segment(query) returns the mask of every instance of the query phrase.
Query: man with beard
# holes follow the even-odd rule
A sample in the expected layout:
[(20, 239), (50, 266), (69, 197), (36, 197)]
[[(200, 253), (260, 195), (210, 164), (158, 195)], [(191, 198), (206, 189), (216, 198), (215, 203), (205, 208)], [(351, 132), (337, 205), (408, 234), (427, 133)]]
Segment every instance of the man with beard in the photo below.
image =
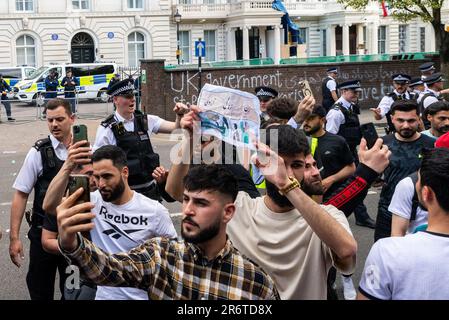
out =
[(31, 300), (53, 300), (54, 296), (56, 269), (59, 271), (61, 292), (63, 292), (63, 286), (66, 275), (65, 271), (67, 264), (61, 256), (50, 254), (44, 251), (41, 240), (42, 236), (42, 228), (46, 214), (43, 208), (43, 201), (49, 185), (52, 180), (57, 174), (67, 157), (69, 146), (72, 140), (71, 128), (75, 120), (75, 116), (72, 113), (68, 102), (61, 99), (53, 99), (47, 103), (47, 123), (50, 134), (47, 138), (38, 140), (28, 153), (13, 186), (15, 191), (11, 207), (10, 230), (10, 240), (9, 253), (12, 261), (19, 269), (24, 258), (22, 242), (20, 238), (20, 229), (25, 212), (29, 195), (34, 188), (34, 197), (32, 213), (31, 217), (27, 215), (27, 220), (31, 226), (27, 236), (30, 241), (29, 266), (26, 280)]
[[(90, 232), (91, 241), (102, 250), (112, 254), (120, 252), (126, 252), (152, 238), (161, 236), (171, 238), (177, 237), (177, 235), (167, 209), (158, 202), (132, 190), (128, 184), (129, 170), (127, 166), (126, 154), (117, 146), (103, 146), (95, 151), (92, 156), (93, 174), (98, 191), (91, 193), (92, 213), (95, 214), (94, 227)], [(146, 291), (136, 288), (112, 288), (102, 284), (97, 289), (95, 300), (145, 300), (149, 298)], [(80, 150), (87, 152), (89, 150)]]
[[(348, 224), (345, 217), (335, 207), (349, 215), (365, 196), (370, 185), (387, 166), (389, 153), (387, 147), (381, 149), (382, 141), (365, 153), (366, 143), (363, 139), (360, 150), (361, 163), (356, 172), (357, 176), (351, 177), (331, 199), (327, 208), (339, 222), (326, 213), (325, 217), (331, 217), (328, 226), (336, 229), (343, 224), (337, 239), (322, 229), (323, 226), (314, 221), (309, 224), (311, 211), (309, 207), (302, 209), (305, 213), (307, 220), (288, 203), (288, 199), (279, 195), (279, 190), (270, 186), (268, 197), (251, 200), (244, 192), (240, 192), (236, 202), (238, 213), (235, 218), (237, 222), (231, 222), (229, 229), (230, 238), (239, 250), (262, 266), (274, 279), (282, 298), (287, 299), (326, 299), (326, 285), (327, 273), (332, 263), (327, 258), (331, 251), (323, 241), (335, 241), (333, 248), (340, 245), (349, 251), (353, 249), (353, 238), (344, 226)], [(309, 196), (323, 194), (321, 179), (312, 157), (307, 157), (310, 153), (306, 137), (296, 130), (287, 125), (278, 126), (274, 125), (268, 130), (278, 134), (279, 150), (285, 154), (294, 154), (288, 158), (299, 158), (289, 164), (299, 175), (304, 171), (304, 180), (302, 186)], [(196, 114), (201, 111), (192, 105), (191, 111), (182, 118), (181, 127), (190, 132), (190, 138), (184, 139), (182, 152), (177, 155), (183, 159), (172, 166), (165, 190), (175, 199), (182, 201), (182, 193), (178, 187), (182, 178), (189, 172), (190, 160), (186, 155), (192, 155), (193, 130), (194, 122), (199, 120)], [(283, 203), (282, 207), (276, 207), (273, 212), (267, 206), (266, 202), (273, 204), (272, 197)], [(286, 266), (276, 264), (279, 261), (285, 262)], [(314, 212), (318, 217), (322, 217), (321, 213)], [(320, 261), (320, 266), (316, 265), (315, 261)]]
[(418, 132), (419, 124), (419, 113), (417, 103), (411, 100), (401, 100), (394, 103), (391, 109), (392, 115), (392, 121), (395, 127), (395, 133), (382, 137), (384, 144), (388, 146), (392, 153), (389, 166), (384, 172), (384, 178), (385, 182), (380, 195), (376, 225), (374, 237), (375, 241), (387, 237), (391, 236), (391, 226), (392, 214), (388, 210), (396, 185), (403, 179), (409, 175), (417, 171), (421, 163), (421, 154), (423, 148), (432, 148), (435, 140)]
[(449, 131), (449, 102), (443, 101), (438, 101), (430, 105), (426, 110), (427, 118), (431, 125), (431, 127), (429, 130), (423, 131), (421, 133), (430, 137), (434, 138), (435, 140)]
[[(81, 237), (79, 232), (88, 231), (95, 233), (94, 225), (85, 221), (86, 218), (95, 218), (94, 214), (88, 211), (95, 212), (95, 204), (89, 203), (75, 206), (75, 200), (82, 194), (80, 189), (60, 205), (57, 210), (59, 233), (59, 246), (62, 253), (81, 269), (83, 275), (98, 285), (135, 287), (147, 291), (148, 297), (153, 300), (166, 299), (183, 299), (196, 300), (219, 299), (242, 299), (259, 300), (278, 299), (279, 295), (272, 279), (235, 249), (226, 234), (226, 226), (233, 217), (236, 209), (234, 203), (238, 190), (237, 180), (223, 165), (196, 166), (184, 179), (182, 234), (184, 241), (165, 238), (154, 238), (126, 253), (107, 254), (89, 241)], [(96, 161), (100, 148), (94, 155), (94, 175), (98, 180), (103, 197), (112, 198), (114, 192), (105, 186), (110, 177), (104, 169), (107, 164), (102, 160)]]
[(425, 91), (418, 97), (417, 101), (419, 105), (419, 111), (422, 117), (425, 129), (430, 129), (430, 123), (427, 117), (427, 108), (434, 103), (440, 101), (444, 100), (442, 96), (443, 92), (444, 82), (446, 81), (443, 77), (442, 73), (435, 73), (430, 76), (426, 77), (423, 81), (427, 86)]
[(359, 287), (359, 299), (392, 300), (449, 300), (449, 270), (447, 266), (449, 259), (449, 198), (447, 194), (447, 187), (449, 183), (449, 150), (445, 148), (424, 151), (416, 186), (419, 201), (428, 209), (428, 227), (426, 231), (422, 231), (403, 237), (392, 237), (381, 240), (374, 244), (369, 253), (366, 261)]

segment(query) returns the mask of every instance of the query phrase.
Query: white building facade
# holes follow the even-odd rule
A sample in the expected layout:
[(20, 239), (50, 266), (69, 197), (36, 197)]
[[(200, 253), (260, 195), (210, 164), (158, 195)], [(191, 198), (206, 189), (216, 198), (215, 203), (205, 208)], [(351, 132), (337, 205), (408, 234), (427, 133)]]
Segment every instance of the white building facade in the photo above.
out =
[[(39, 66), (55, 63), (71, 63), (100, 61), (117, 63), (122, 66), (137, 66), (139, 59), (166, 59), (168, 63), (177, 64), (177, 41), (179, 37), (180, 63), (196, 63), (194, 43), (199, 37), (206, 41), (206, 61), (226, 61), (240, 59), (271, 58), (277, 63), (281, 59), (294, 55), (298, 57), (313, 57), (358, 54), (421, 52), (435, 51), (434, 35), (431, 24), (416, 20), (403, 25), (389, 17), (382, 17), (378, 1), (373, 1), (364, 12), (346, 9), (334, 0), (285, 0), (284, 4), (293, 20), (300, 28), (300, 35), (304, 42), (292, 52), (288, 34), (281, 24), (283, 13), (272, 9), (272, 0), (1, 0), (0, 11), (0, 66), (28, 65)], [(173, 17), (177, 10), (180, 14), (179, 33)], [(448, 17), (449, 7), (443, 11), (443, 16)]]

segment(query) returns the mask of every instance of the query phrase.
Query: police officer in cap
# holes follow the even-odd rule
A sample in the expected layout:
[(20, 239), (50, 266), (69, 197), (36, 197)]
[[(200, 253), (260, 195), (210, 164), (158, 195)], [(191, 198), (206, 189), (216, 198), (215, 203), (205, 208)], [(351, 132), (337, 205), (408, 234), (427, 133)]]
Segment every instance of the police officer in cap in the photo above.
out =
[(419, 97), (420, 94), (426, 90), (423, 80), (419, 77), (415, 77), (417, 78), (412, 78), (409, 84), (409, 92), (412, 93), (413, 93)]
[[(154, 115), (144, 114), (136, 110), (135, 87), (129, 79), (115, 83), (107, 92), (112, 97), (117, 110), (105, 119), (98, 128), (93, 151), (105, 145), (115, 145), (123, 149), (126, 153), (129, 170), (129, 184), (133, 190), (155, 200), (161, 201), (163, 197), (167, 201), (174, 201), (165, 191), (165, 180), (168, 173), (160, 166), (159, 155), (154, 152), (150, 139), (151, 133), (170, 133), (180, 127), (180, 120), (183, 114), (187, 111), (183, 104), (176, 104), (174, 111), (177, 115), (176, 122), (171, 122)], [(153, 178), (153, 172), (160, 174), (161, 168), (164, 172), (163, 179)]]
[(323, 100), (322, 105), (326, 110), (326, 112), (328, 112), (338, 99), (337, 90), (337, 84), (336, 79), (338, 75), (338, 70), (335, 66), (331, 68), (327, 69), (327, 78), (324, 79), (322, 83), (322, 92)]
[[(346, 141), (357, 165), (358, 161), (357, 147), (360, 143), (361, 137), (360, 123), (359, 119), (360, 109), (358, 105), (359, 92), (361, 91), (361, 85), (359, 80), (352, 80), (340, 84), (338, 86), (341, 96), (329, 111), (326, 117), (326, 131), (335, 134), (342, 136)], [(375, 221), (369, 217), (365, 205), (362, 203), (356, 207), (354, 211), (357, 225), (375, 229)]]
[(439, 101), (444, 100), (441, 94), (443, 90), (443, 84), (444, 80), (441, 73), (434, 73), (423, 80), (427, 87), (427, 89), (419, 96), (417, 101), (419, 105), (419, 108), (426, 131), (430, 128), (430, 123), (427, 118), (426, 109), (432, 104)]
[(408, 91), (408, 86), (410, 82), (411, 78), (409, 75), (403, 74), (396, 74), (392, 76), (394, 91), (384, 96), (380, 102), (378, 107), (369, 109), (374, 112), (374, 117), (376, 120), (380, 120), (385, 117), (386, 117), (388, 125), (387, 134), (394, 131), (394, 126), (391, 119), (391, 114), (390, 110), (393, 103), (398, 100), (404, 100), (417, 99), (418, 97), (417, 95)]
[(435, 71), (434, 62), (428, 62), (421, 64), (419, 67), (419, 69), (421, 73), (421, 79), (423, 80), (429, 76), (431, 76)]
[(269, 87), (261, 86), (255, 89), (256, 96), (258, 97), (260, 103), (261, 117), (261, 126), (267, 121), (271, 118), (270, 117), (267, 113), (267, 107), (270, 101), (278, 97), (278, 92), (274, 89)]

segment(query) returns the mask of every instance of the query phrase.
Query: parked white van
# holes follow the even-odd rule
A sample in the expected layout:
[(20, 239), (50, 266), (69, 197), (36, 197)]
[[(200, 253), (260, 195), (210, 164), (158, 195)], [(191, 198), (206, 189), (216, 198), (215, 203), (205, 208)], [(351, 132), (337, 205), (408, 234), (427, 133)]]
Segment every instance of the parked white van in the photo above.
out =
[(29, 77), (29, 75), (33, 73), (36, 69), (35, 67), (27, 66), (17, 66), (15, 67), (0, 67), (0, 74), (2, 74), (3, 78), (6, 82), (11, 88), (13, 87), (19, 82)]

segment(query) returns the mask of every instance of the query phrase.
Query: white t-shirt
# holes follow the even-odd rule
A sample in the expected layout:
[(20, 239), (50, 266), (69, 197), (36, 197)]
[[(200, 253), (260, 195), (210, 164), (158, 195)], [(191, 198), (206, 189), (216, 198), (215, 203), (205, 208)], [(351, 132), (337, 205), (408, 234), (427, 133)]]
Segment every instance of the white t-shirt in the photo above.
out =
[[(37, 181), (38, 177), (42, 175), (43, 170), (43, 166), (41, 154), (34, 148), (35, 147), (31, 148), (26, 157), (19, 173), (13, 185), (13, 188), (24, 193), (29, 194), (31, 193)], [(50, 139), (55, 152), (56, 157), (64, 162), (66, 160), (68, 153), (67, 149), (62, 142), (58, 141), (53, 135), (50, 135)]]
[[(94, 151), (103, 146), (108, 145), (117, 145), (117, 142), (111, 128), (100, 125), (97, 130), (96, 138), (93, 150)], [(148, 134), (150, 137), (152, 133), (158, 133), (159, 129), (161, 125), (164, 120), (158, 116), (152, 115), (147, 115), (148, 123)], [(119, 122), (123, 122), (126, 130), (130, 132), (134, 131), (134, 118), (130, 120), (125, 119), (117, 112), (115, 112), (115, 119)]]
[[(411, 178), (407, 177), (400, 181), (397, 185), (388, 209), (392, 214), (396, 215), (409, 220), (411, 216), (412, 202), (415, 190), (415, 187)], [(428, 216), (428, 212), (422, 209), (418, 206), (416, 213), (416, 219), (409, 224), (408, 233), (413, 233), (417, 227), (427, 224)]]
[(367, 258), (359, 287), (360, 292), (367, 297), (372, 299), (393, 300), (449, 300), (449, 235), (443, 235), (426, 232), (419, 232), (401, 237), (392, 237), (379, 240), (373, 246)]
[[(236, 211), (232, 220), (228, 223), (227, 230), (228, 235), (233, 244), (239, 251), (257, 264), (269, 274), (273, 279), (282, 299), (315, 300), (325, 300), (327, 296), (327, 274), (333, 263), (331, 251), (313, 231), (299, 211), (295, 209), (284, 213), (275, 213), (266, 207), (263, 196), (252, 200), (246, 192), (240, 192), (235, 202)], [(350, 233), (350, 227), (344, 214), (333, 206), (321, 206)]]
[[(439, 101), (436, 97), (432, 96), (428, 96), (424, 101), (423, 106), (425, 109), (429, 107), (432, 104)], [(439, 96), (439, 92), (437, 92), (428, 88), (426, 88), (426, 90), (418, 97), (417, 102), (421, 104), (421, 100), (425, 97), (423, 96), (428, 93), (432, 93), (436, 96), (438, 97)]]
[[(91, 238), (93, 243), (106, 252), (113, 254), (123, 252), (127, 252), (148, 240), (155, 237), (162, 237), (175, 238), (177, 235), (169, 214), (167, 209), (158, 202), (148, 198), (136, 192), (133, 192), (133, 197), (128, 203), (119, 206), (103, 200), (99, 191), (91, 193), (91, 201), (95, 206), (92, 212), (96, 214), (94, 221), (95, 227), (91, 232)], [(146, 291), (135, 288), (119, 288), (100, 286), (97, 288), (96, 300), (148, 300), (148, 295)]]

